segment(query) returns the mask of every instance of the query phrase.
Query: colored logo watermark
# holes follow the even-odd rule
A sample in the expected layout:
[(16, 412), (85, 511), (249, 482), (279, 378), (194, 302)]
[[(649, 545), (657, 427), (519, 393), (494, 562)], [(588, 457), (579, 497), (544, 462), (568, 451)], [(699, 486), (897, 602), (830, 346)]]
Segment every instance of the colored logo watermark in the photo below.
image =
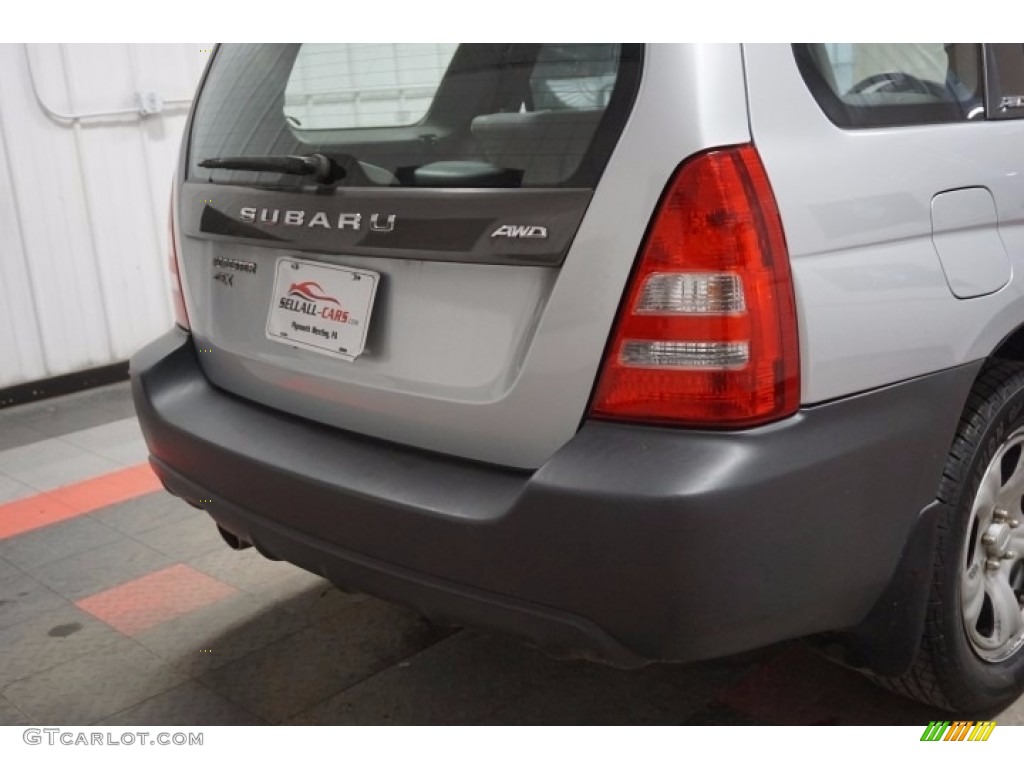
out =
[(931, 721), (926, 728), (920, 740), (925, 741), (987, 741), (996, 725), (995, 721)]

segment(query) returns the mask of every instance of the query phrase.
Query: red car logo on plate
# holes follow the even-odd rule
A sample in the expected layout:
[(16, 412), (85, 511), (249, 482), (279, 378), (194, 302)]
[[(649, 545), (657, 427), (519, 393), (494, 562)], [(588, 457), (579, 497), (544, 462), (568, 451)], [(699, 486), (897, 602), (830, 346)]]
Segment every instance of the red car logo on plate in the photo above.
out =
[(340, 302), (336, 299), (325, 294), (324, 289), (317, 282), (311, 281), (307, 281), (299, 283), (293, 283), (288, 290), (288, 296), (296, 296), (305, 300), (320, 301), (328, 301), (340, 306)]

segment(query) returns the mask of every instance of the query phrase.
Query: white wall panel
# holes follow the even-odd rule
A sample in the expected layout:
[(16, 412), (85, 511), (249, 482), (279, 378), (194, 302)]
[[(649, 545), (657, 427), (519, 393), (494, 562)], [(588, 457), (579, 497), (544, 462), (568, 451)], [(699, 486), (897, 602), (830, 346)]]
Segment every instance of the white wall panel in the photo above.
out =
[[(0, 231), (0, 388), (122, 360), (170, 326), (172, 319), (167, 287), (166, 221), (170, 181), (188, 105), (207, 55), (208, 45), (0, 45)], [(162, 113), (142, 117), (136, 111), (138, 91), (154, 91), (166, 102)], [(44, 107), (61, 114), (127, 112), (69, 120), (50, 115)]]

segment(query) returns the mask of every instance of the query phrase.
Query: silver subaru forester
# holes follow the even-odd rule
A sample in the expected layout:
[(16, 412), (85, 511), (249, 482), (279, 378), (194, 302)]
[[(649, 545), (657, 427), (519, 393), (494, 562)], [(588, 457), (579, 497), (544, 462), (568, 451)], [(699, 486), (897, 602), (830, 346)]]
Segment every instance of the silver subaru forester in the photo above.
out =
[(170, 262), (178, 325), (132, 359), (133, 392), (154, 468), (169, 491), (208, 511), (230, 545), (292, 562), (343, 586), (411, 605), (433, 620), (511, 633), (548, 650), (622, 665), (708, 659), (799, 636), (900, 693), (964, 714), (990, 712), (1024, 691), (1024, 287), (1015, 273), (1024, 262), (1024, 46), (965, 44), (644, 45), (640, 44), (510, 44), (440, 45), (222, 45), (209, 63), (187, 126), (172, 198)]

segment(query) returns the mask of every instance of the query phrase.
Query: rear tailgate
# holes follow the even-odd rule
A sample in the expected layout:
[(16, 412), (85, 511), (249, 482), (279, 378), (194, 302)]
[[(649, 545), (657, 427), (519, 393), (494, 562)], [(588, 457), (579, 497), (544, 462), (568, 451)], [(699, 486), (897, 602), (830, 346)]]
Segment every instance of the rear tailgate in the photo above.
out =
[[(748, 140), (739, 47), (661, 47), (604, 44), (415, 46), (299, 45), (222, 46), (211, 65), (193, 115), (178, 187), (179, 256), (191, 324), (204, 370), (214, 384), (244, 397), (310, 419), (413, 446), (511, 466), (536, 467), (576, 432), (587, 403), (612, 320), (640, 240), (665, 181), (682, 158), (703, 147)], [(285, 174), (199, 167), (200, 160), (218, 157), (310, 156), (327, 155), (345, 174), (333, 184)]]

